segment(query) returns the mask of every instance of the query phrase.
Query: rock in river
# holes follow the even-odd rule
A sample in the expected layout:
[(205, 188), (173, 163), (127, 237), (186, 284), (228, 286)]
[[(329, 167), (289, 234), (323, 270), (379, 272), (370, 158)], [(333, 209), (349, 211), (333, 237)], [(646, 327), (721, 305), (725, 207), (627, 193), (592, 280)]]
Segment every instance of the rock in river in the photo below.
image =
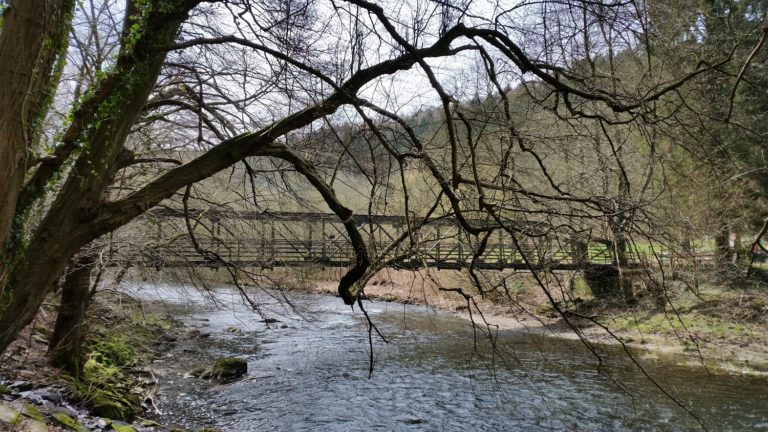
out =
[(247, 361), (238, 358), (227, 357), (217, 359), (209, 368), (197, 368), (192, 370), (187, 374), (190, 376), (206, 379), (229, 380), (241, 377), (247, 373)]

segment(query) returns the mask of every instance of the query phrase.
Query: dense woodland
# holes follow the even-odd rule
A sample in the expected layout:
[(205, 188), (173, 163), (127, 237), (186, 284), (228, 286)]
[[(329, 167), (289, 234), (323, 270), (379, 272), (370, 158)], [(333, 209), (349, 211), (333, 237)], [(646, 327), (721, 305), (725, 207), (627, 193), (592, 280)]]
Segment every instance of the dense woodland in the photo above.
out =
[[(758, 283), (762, 273), (768, 180), (764, 127), (768, 118), (766, 0), (524, 1), (510, 2), (399, 0), (381, 2), (305, 0), (0, 0), (0, 251), (0, 354), (54, 294), (62, 305), (48, 351), (53, 362), (77, 375), (82, 365), (83, 318), (91, 299), (93, 282), (115, 258), (112, 243), (147, 245), (134, 235), (152, 224), (150, 209), (241, 211), (303, 211), (335, 214), (355, 252), (356, 262), (339, 280), (338, 292), (347, 305), (361, 300), (366, 282), (387, 264), (382, 251), (368, 247), (366, 231), (352, 222), (351, 214), (400, 215), (411, 221), (395, 242), (418, 256), (423, 218), (453, 217), (474, 251), (482, 250), (490, 237), (503, 231), (516, 245), (555, 235), (588, 248), (598, 245), (611, 254), (614, 272), (604, 293), (621, 307), (630, 308), (646, 301), (663, 308), (679, 290), (697, 291), (703, 282), (736, 287)], [(201, 247), (200, 238), (222, 234), (190, 214), (177, 225), (177, 236), (222, 266), (237, 284), (267, 286), (269, 282)], [(531, 274), (556, 313), (567, 322), (572, 318), (554, 290), (571, 289), (543, 269)], [(493, 291), (500, 280), (469, 269), (465, 295)], [(246, 223), (228, 225), (224, 238), (253, 237), (259, 233)]]

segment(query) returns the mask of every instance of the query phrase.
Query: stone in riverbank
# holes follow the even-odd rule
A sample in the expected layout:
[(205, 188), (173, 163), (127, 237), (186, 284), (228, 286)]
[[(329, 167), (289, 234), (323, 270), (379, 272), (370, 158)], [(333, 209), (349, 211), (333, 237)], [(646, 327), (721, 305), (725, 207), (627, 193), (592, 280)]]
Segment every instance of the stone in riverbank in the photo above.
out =
[(190, 371), (187, 375), (194, 377), (204, 379), (229, 380), (239, 378), (247, 373), (247, 361), (238, 358), (227, 357), (216, 360), (210, 368), (197, 368)]
[(20, 432), (49, 432), (48, 426), (42, 421), (30, 418), (27, 418), (21, 422), (17, 429)]
[(0, 403), (0, 426), (5, 425), (15, 425), (20, 422), (22, 418), (21, 413), (7, 405)]
[(52, 415), (53, 419), (69, 430), (75, 431), (79, 431), (83, 430), (83, 426), (73, 418), (66, 414), (61, 412), (57, 412)]

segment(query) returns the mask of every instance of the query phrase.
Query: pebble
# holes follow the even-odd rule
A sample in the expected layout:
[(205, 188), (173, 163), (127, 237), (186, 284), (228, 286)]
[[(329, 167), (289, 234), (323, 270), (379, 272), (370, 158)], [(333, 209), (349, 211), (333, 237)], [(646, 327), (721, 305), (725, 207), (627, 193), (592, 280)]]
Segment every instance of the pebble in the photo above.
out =
[(79, 414), (74, 409), (63, 406), (57, 405), (55, 406), (51, 406), (48, 410), (51, 414), (56, 413), (61, 413), (73, 418), (77, 418)]
[(25, 381), (14, 381), (8, 386), (12, 389), (18, 392), (24, 392), (30, 390), (34, 387), (32, 383)]
[(19, 397), (27, 400), (32, 401), (38, 404), (45, 404), (45, 400), (37, 391), (33, 390), (28, 390), (30, 391), (23, 391), (19, 393)]
[(169, 333), (163, 333), (161, 336), (162, 339), (167, 342), (173, 342), (177, 341), (177, 338), (173, 335)]
[(64, 402), (64, 399), (61, 393), (57, 390), (50, 388), (44, 388), (37, 391), (38, 395), (43, 399), (55, 404), (58, 404)]

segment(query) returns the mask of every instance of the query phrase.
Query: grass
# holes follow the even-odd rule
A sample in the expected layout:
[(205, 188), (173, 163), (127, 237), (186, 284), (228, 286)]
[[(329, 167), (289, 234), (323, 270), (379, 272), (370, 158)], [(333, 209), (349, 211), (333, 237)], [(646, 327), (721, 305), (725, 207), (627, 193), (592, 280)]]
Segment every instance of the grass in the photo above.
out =
[(602, 311), (606, 314), (600, 321), (621, 337), (624, 342), (630, 343), (639, 340), (641, 344), (652, 339), (652, 344), (664, 346), (684, 354), (701, 352), (708, 363), (730, 368), (734, 365), (739, 365), (739, 370), (764, 371), (768, 366), (768, 361), (763, 348), (768, 345), (768, 293), (763, 289), (736, 290), (708, 284), (698, 296), (688, 293), (679, 293), (673, 299), (673, 306), (667, 305), (664, 309), (638, 308), (631, 310), (618, 307)]

